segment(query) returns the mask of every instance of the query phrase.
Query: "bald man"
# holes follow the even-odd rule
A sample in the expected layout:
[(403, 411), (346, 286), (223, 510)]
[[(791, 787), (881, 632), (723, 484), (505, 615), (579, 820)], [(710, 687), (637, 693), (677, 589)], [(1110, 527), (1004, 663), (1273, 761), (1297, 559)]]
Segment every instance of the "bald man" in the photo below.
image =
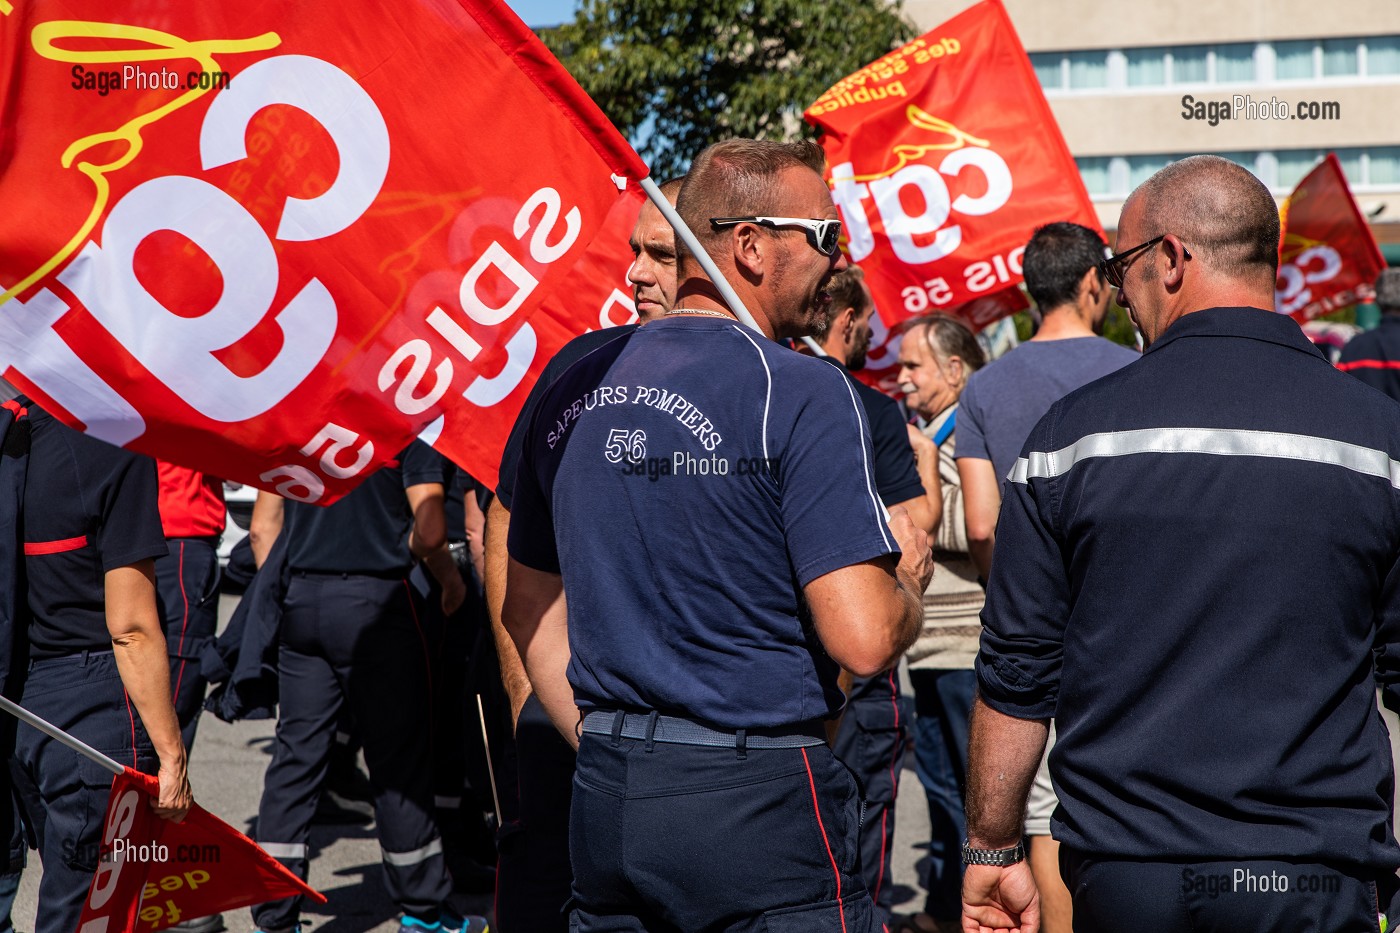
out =
[(1048, 763), (1061, 802), (1051, 822), (1079, 931), (1375, 932), (1394, 899), (1400, 854), (1389, 820), (1393, 779), (1388, 738), (1373, 696), (1372, 669), (1393, 709), (1400, 691), (1400, 406), (1332, 368), (1290, 318), (1272, 312), (1279, 229), (1276, 206), (1266, 187), (1244, 169), (1218, 157), (1198, 156), (1174, 163), (1148, 180), (1125, 202), (1118, 231), (1120, 252), (1101, 266), (1145, 338), (1143, 358), (1065, 397), (1035, 426), (1006, 484), (987, 596), (970, 743), (964, 930), (1038, 929), (1039, 904), (1020, 845), (1022, 810), (1052, 716), (1059, 736)]

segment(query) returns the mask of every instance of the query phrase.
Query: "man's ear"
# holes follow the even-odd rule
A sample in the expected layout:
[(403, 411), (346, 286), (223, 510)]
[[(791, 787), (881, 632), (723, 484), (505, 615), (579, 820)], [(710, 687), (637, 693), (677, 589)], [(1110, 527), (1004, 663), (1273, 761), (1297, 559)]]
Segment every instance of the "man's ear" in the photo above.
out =
[(846, 307), (835, 319), (836, 328), (843, 342), (849, 342), (854, 332), (858, 315), (854, 307)]
[(773, 241), (765, 236), (756, 224), (742, 223), (735, 227), (732, 236), (731, 246), (736, 268), (747, 277), (758, 277), (763, 275), (771, 260), (769, 253)]

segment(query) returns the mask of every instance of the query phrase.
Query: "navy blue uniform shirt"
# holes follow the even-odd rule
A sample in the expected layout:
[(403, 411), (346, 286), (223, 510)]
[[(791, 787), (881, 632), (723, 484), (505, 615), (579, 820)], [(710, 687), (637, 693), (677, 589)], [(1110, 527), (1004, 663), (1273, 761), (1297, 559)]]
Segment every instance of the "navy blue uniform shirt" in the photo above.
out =
[(511, 509), (518, 466), (525, 435), (544, 394), (563, 373), (576, 362), (594, 350), (618, 336), (634, 331), (640, 325), (628, 324), (585, 333), (570, 340), (551, 359), (532, 388), (514, 424), (503, 451), (495, 494), (506, 510)]
[(31, 444), (24, 499), (24, 542), (28, 603), (32, 617), (29, 634), (32, 657), (41, 658), (92, 650), (112, 650), (105, 614), (105, 572), (145, 560), (164, 556), (170, 552), (159, 521), (157, 467), (151, 458), (118, 448), (69, 428), (22, 396), (18, 399), (29, 411)]
[(846, 375), (865, 411), (871, 436), (877, 493), (885, 506), (892, 506), (925, 494), (908, 434), (907, 425), (895, 400), (854, 378), (843, 364), (831, 357), (820, 357), (838, 368)]
[(284, 532), (288, 535), (290, 569), (318, 573), (351, 573), (384, 576), (407, 575), (415, 562), (407, 543), (414, 519), (404, 491), (411, 486), (426, 483), (450, 484), (454, 467), (440, 454), (421, 441), (415, 440), (395, 460), (387, 463), (338, 502), (326, 507), (291, 501), (286, 503)]
[(836, 666), (822, 650), (803, 607), (801, 587), (831, 571), (898, 551), (875, 490), (868, 427), (848, 378), (824, 363), (791, 352), (731, 321), (692, 317), (659, 320), (607, 342), (572, 367), (547, 391), (526, 438), (516, 484), (508, 546), (513, 559), (541, 571), (562, 573), (569, 606), (570, 680), (581, 708), (657, 710), (729, 729), (775, 728), (829, 718), (842, 708)]
[(1395, 399), (1400, 401), (1400, 314), (1388, 313), (1383, 315), (1377, 328), (1359, 334), (1347, 343), (1340, 354), (1338, 369), (1346, 372)]
[(1400, 853), (1391, 829), (1392, 763), (1386, 730), (1376, 708), (1373, 663), (1388, 692), (1400, 681), (1400, 406), (1334, 369), (1289, 318), (1258, 309), (1223, 308), (1190, 313), (1173, 324), (1137, 362), (1064, 397), (1034, 428), (1005, 488), (977, 668), (981, 696), (994, 709), (1025, 720), (1055, 717), (1058, 737), (1049, 764), (1060, 802), (1051, 825), (1055, 839), (1094, 856), (1173, 860), (1285, 857), (1395, 869)]

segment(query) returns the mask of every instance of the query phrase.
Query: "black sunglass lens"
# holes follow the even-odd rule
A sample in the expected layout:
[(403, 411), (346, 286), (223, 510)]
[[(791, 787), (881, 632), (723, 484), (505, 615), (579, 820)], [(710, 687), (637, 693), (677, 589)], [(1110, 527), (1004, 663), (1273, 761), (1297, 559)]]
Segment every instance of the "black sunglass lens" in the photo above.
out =
[(819, 245), (820, 251), (827, 255), (833, 255), (838, 247), (841, 230), (840, 222), (833, 222), (825, 225), (821, 232)]

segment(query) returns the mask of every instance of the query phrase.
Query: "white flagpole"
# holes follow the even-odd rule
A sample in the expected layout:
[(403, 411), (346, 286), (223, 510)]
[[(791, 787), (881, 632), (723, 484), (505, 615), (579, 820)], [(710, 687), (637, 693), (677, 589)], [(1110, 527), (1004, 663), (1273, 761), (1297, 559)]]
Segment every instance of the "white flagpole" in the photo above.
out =
[[(691, 230), (650, 177), (643, 177), (639, 183), (651, 201), (655, 205), (698, 261), (705, 272), (739, 320), (747, 326), (761, 333), (761, 329)], [(801, 338), (817, 356), (828, 356), (823, 349), (808, 335)]]
[(112, 759), (4, 697), (0, 695), (0, 708), (58, 741), (68, 747), (91, 759), (116, 775), (122, 775), (125, 769)]

